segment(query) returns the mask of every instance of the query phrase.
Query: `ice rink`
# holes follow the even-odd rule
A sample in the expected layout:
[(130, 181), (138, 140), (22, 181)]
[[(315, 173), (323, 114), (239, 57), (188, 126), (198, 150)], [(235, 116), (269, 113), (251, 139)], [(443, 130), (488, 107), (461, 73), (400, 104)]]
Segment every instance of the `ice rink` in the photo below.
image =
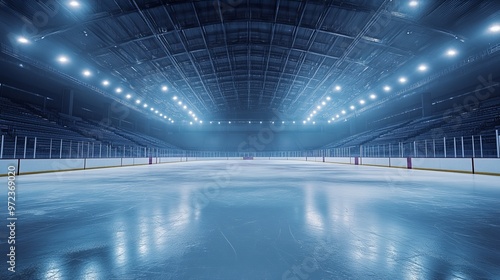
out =
[(311, 162), (277, 161), (224, 161), (191, 162), (17, 176), (16, 273), (7, 271), (7, 177), (0, 178), (3, 189), (0, 194), (4, 224), (1, 231), (0, 279), (500, 279), (500, 177)]

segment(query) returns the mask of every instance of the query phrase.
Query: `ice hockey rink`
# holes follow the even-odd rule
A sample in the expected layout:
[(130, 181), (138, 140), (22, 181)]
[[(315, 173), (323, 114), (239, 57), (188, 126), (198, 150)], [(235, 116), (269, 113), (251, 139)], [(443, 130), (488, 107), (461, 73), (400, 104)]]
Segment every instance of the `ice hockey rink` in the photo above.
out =
[[(490, 176), (299, 161), (265, 161), (221, 160), (177, 163), (17, 176), (16, 274), (7, 274), (6, 263), (2, 264), (1, 279), (496, 279), (500, 278), (500, 177)], [(6, 231), (2, 229), (2, 254), (8, 252)], [(2, 201), (7, 201), (5, 191), (0, 193)], [(1, 177), (2, 185), (6, 185), (7, 177)], [(3, 217), (8, 216), (3, 206)]]

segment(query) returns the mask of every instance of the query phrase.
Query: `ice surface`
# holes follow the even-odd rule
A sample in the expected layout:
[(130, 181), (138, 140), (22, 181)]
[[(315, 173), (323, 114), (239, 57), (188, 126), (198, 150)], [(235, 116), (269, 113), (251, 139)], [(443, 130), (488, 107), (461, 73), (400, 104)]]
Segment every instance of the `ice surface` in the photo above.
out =
[[(7, 271), (6, 218), (1, 229), (0, 279), (6, 279), (482, 279), (500, 279), (500, 177), (307, 162), (279, 161), (242, 161), (191, 162), (19, 176), (17, 193), (16, 274)], [(0, 195), (2, 217), (7, 217), (7, 180), (4, 176), (0, 181), (4, 188)]]

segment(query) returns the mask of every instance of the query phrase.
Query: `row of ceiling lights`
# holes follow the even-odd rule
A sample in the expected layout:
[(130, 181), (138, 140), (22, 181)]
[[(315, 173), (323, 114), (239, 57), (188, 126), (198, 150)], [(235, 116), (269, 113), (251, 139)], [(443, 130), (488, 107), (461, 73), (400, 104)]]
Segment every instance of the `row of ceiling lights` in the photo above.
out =
[[(326, 97), (326, 101), (324, 100), (320, 102), (321, 104), (316, 106), (314, 110), (310, 113), (306, 120), (303, 121), (304, 124), (311, 121), (318, 112), (320, 110), (331, 100), (331, 97)], [(327, 121), (331, 123), (347, 113), (345, 109), (342, 109), (340, 112)], [(496, 33), (500, 32), (500, 24), (493, 24), (488, 30), (492, 33)], [(458, 55), (458, 50), (450, 48), (445, 53), (446, 56), (451, 57)], [(416, 69), (420, 72), (426, 72), (429, 68), (427, 64), (420, 64)], [(408, 82), (408, 78), (404, 76), (400, 76), (398, 80), (400, 84), (405, 84)], [(390, 92), (393, 88), (389, 85), (383, 85), (383, 91)], [(370, 93), (369, 98), (373, 100), (377, 98), (376, 93)], [(341, 92), (341, 86), (337, 85), (334, 87), (334, 91)], [(366, 103), (365, 99), (361, 99), (358, 101), (360, 105), (365, 105)], [(351, 105), (348, 107), (352, 110), (355, 110), (357, 106)], [(413, 5), (410, 3), (411, 6), (417, 6), (419, 2), (415, 1), (411, 1), (417, 3)], [(312, 122), (314, 125), (315, 123), (313, 120)]]
[[(161, 112), (157, 110), (153, 107), (149, 107), (148, 103), (143, 103), (143, 102), (140, 98), (136, 98), (134, 103), (138, 106), (141, 106), (141, 103), (144, 109), (149, 109), (153, 113), (159, 116), (159, 117), (169, 121), (170, 123), (174, 123), (175, 121), (171, 118)], [(62, 64), (66, 64), (70, 62), (69, 58), (66, 56), (62, 55), (57, 58), (58, 62)], [(87, 78), (90, 78), (93, 74), (90, 70), (86, 69), (82, 70), (82, 75)], [(110, 81), (108, 80), (103, 80), (101, 84), (103, 85), (101, 86), (107, 87), (111, 85)], [(128, 93), (124, 96), (126, 100), (133, 100), (133, 95), (132, 93)], [(124, 90), (120, 87), (116, 87), (118, 88), (115, 88), (115, 92), (120, 95), (123, 91)], [(160, 88), (163, 92), (167, 92), (168, 91), (168, 87), (164, 85)]]
[[(139, 98), (135, 99), (135, 104), (139, 106), (142, 104), (142, 107), (145, 109), (149, 108), (151, 112), (172, 123), (176, 122), (171, 118), (159, 111), (145, 103)], [(66, 55), (62, 55), (57, 58), (58, 62), (62, 64), (66, 64), (70, 62), (70, 60)], [(24, 44), (29, 44), (30, 40), (23, 36), (19, 36), (17, 39), (19, 43)], [(82, 75), (87, 78), (91, 77), (93, 74), (89, 69), (85, 69), (82, 71)], [(203, 123), (203, 121), (198, 119), (198, 117), (191, 111), (189, 111), (189, 115), (193, 118), (195, 122)], [(80, 3), (77, 1), (71, 1), (67, 4), (74, 8), (80, 7)], [(183, 101), (177, 101), (178, 97), (174, 95), (173, 99), (187, 111), (188, 109), (186, 105), (183, 105)], [(101, 84), (105, 87), (111, 86), (110, 80), (103, 80)], [(133, 100), (133, 94), (129, 93), (125, 95), (125, 99), (129, 100)], [(120, 87), (116, 87), (115, 92), (120, 95), (124, 90)], [(164, 85), (160, 87), (163, 92), (168, 92), (168, 86)], [(191, 121), (190, 124), (194, 124)]]

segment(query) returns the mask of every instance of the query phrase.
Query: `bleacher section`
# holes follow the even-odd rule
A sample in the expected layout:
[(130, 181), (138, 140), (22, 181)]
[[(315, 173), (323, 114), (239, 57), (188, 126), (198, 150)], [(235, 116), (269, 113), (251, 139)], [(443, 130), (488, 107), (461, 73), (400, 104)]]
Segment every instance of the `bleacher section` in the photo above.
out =
[[(481, 147), (485, 153), (492, 155), (496, 148), (494, 133), (495, 129), (500, 129), (500, 99), (496, 98), (483, 101), (479, 106), (468, 111), (466, 107), (460, 107), (455, 111), (442, 112), (431, 117), (421, 118), (408, 122), (404, 122), (385, 128), (362, 132), (333, 142), (322, 147), (326, 149), (348, 147), (354, 147), (362, 145), (367, 146), (373, 146), (390, 144), (397, 145), (398, 143), (429, 140), (433, 140), (441, 141), (445, 138), (452, 142), (455, 139), (467, 138), (470, 147), (471, 137), (475, 136), (477, 140), (481, 135), (482, 139)], [(465, 151), (465, 154), (472, 154), (472, 151)]]
[[(37, 154), (43, 154), (43, 150), (48, 154), (61, 153), (56, 147), (61, 139), (65, 140), (63, 154), (67, 155), (71, 153), (68, 149), (74, 149), (73, 154), (77, 153), (83, 153), (83, 145), (96, 145), (107, 146), (107, 149), (111, 149), (127, 147), (141, 147), (171, 149), (177, 149), (177, 147), (153, 137), (134, 132), (119, 129), (95, 122), (84, 120), (78, 117), (70, 116), (65, 114), (44, 110), (39, 106), (31, 104), (19, 104), (5, 98), (0, 97), (1, 106), (0, 109), (0, 123), (1, 133), (4, 137), (4, 157), (8, 157), (29, 155), (33, 155), (35, 138), (37, 138)], [(27, 145), (26, 152), (19, 147), (24, 147), (24, 141), (27, 141)]]

